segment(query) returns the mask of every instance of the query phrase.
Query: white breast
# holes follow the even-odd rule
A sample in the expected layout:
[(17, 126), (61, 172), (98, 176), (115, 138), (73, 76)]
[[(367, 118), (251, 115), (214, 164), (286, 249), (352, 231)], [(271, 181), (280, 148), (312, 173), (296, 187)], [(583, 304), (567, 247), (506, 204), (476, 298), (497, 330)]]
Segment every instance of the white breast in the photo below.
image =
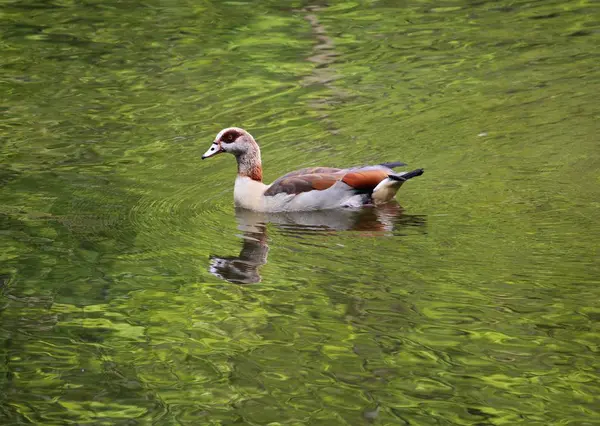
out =
[(269, 186), (245, 176), (237, 176), (234, 188), (234, 202), (235, 206), (257, 211), (265, 211), (264, 193)]

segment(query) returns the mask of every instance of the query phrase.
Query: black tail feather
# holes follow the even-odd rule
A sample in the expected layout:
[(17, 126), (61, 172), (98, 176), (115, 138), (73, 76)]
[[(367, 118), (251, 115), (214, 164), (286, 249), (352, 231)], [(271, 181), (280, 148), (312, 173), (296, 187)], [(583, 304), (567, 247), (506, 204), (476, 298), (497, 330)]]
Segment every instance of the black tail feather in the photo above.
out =
[(403, 181), (403, 182), (412, 178), (415, 177), (422, 175), (424, 173), (424, 169), (420, 168), (406, 173), (402, 175), (391, 175), (393, 174), (388, 175), (389, 178), (393, 180), (399, 181)]
[(396, 161), (398, 162), (390, 162), (380, 163), (380, 165), (385, 167), (392, 168), (403, 166), (406, 166), (406, 164), (402, 162)]

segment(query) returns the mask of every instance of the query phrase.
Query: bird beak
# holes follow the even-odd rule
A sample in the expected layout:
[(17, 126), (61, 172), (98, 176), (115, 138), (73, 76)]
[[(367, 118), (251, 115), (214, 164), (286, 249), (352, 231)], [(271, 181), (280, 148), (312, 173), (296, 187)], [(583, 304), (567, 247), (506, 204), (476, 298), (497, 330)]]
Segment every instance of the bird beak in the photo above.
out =
[(217, 142), (213, 142), (210, 148), (206, 151), (202, 157), (202, 159), (205, 159), (216, 155), (222, 152), (224, 152), (221, 147)]

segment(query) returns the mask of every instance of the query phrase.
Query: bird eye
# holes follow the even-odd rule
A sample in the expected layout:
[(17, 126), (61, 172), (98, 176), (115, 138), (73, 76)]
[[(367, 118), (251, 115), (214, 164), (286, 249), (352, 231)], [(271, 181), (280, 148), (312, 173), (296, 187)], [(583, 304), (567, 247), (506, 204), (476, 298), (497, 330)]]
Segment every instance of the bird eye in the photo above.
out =
[(222, 141), (226, 143), (233, 143), (238, 135), (233, 132), (229, 132), (229, 133), (224, 134), (221, 139)]

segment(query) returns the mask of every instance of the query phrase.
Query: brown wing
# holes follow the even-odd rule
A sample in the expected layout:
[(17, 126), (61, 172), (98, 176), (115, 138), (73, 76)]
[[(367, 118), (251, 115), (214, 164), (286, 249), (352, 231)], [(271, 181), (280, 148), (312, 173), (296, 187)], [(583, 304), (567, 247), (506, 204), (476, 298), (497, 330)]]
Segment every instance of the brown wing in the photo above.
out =
[[(371, 191), (383, 180), (390, 174), (384, 170), (373, 170), (353, 171), (347, 172), (346, 170), (334, 169), (338, 171), (331, 173), (320, 173), (300, 174), (299, 171), (288, 174), (276, 180), (265, 193), (266, 196), (272, 196), (280, 193), (293, 194), (297, 194), (314, 190), (324, 190), (334, 185), (337, 181), (341, 180), (348, 185), (360, 191)], [(324, 168), (314, 168), (317, 169), (326, 169)], [(314, 170), (312, 169), (302, 169), (305, 170)]]
[(380, 182), (388, 177), (389, 172), (379, 169), (373, 169), (375, 170), (353, 171), (349, 172), (344, 175), (342, 181), (352, 187), (359, 190), (373, 190)]
[(332, 186), (344, 176), (342, 173), (312, 173), (314, 174), (286, 175), (276, 180), (268, 189), (264, 195), (267, 196), (272, 196), (280, 193), (297, 194), (314, 190), (323, 190)]

